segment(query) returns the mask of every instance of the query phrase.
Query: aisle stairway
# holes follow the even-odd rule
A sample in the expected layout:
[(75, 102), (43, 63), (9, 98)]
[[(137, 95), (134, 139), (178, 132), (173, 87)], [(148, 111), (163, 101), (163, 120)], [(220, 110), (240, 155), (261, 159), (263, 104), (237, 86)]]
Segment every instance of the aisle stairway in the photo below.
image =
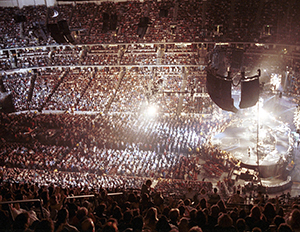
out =
[[(188, 72), (186, 67), (183, 67), (182, 70), (182, 83), (181, 87), (180, 92), (185, 92), (187, 85), (187, 79), (188, 75), (187, 71)], [(180, 94), (179, 96), (179, 100), (177, 108), (177, 115), (180, 115), (183, 107), (183, 101), (185, 96), (184, 94)]]
[(124, 69), (120, 71), (117, 85), (115, 89), (115, 92), (114, 93), (109, 100), (106, 106), (105, 107), (105, 113), (109, 112), (109, 110), (111, 106), (111, 105), (114, 101), (115, 100), (115, 96), (116, 96), (124, 76), (125, 76), (126, 71), (125, 68)]

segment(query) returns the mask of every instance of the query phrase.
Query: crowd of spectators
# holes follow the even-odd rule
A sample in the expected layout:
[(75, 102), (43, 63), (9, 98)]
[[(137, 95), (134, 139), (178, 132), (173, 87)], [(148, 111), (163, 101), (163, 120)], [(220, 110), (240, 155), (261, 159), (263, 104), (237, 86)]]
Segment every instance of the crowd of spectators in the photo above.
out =
[[(192, 188), (195, 195), (202, 189), (207, 193), (212, 191), (212, 182), (197, 181), (197, 157), (193, 155), (192, 149), (196, 151), (202, 156), (208, 159), (214, 157), (215, 151), (207, 149), (207, 147), (199, 148), (202, 142), (224, 123), (223, 119), (196, 117), (162, 117), (152, 120), (139, 116), (128, 114), (118, 114), (107, 116), (60, 114), (23, 114), (1, 115), (1, 122), (6, 130), (1, 132), (1, 171), (2, 185), (1, 189), (2, 201), (38, 198), (43, 198), (43, 212), (48, 221), (59, 223), (60, 211), (67, 204), (60, 197), (83, 194), (97, 194), (99, 202), (103, 203), (103, 199), (111, 199), (106, 204), (108, 208), (113, 204), (122, 204), (114, 201), (116, 197), (109, 197), (106, 191), (114, 192), (123, 190), (122, 202), (129, 201), (137, 207), (141, 219), (145, 216), (149, 205), (154, 206), (158, 202), (161, 212), (167, 202), (162, 202), (164, 196), (172, 204), (177, 201), (179, 196), (184, 196), (187, 188)], [(33, 204), (26, 205), (15, 203), (11, 211), (14, 222), (7, 224), (5, 228), (11, 226), (16, 229), (19, 214), (30, 218), (28, 224), (18, 226), (24, 226), (36, 230), (44, 222), (37, 206)], [(155, 183), (153, 188), (157, 192), (153, 195), (141, 195), (129, 189), (139, 189), (147, 178), (151, 178)], [(47, 200), (39, 194), (49, 188), (58, 188), (57, 192), (49, 191), (49, 204), (56, 204), (51, 199), (58, 198), (59, 202), (57, 206), (47, 206)], [(100, 231), (105, 230), (106, 221), (93, 221), (95, 228)], [(121, 230), (121, 222), (122, 216), (118, 217), (114, 214), (113, 216), (118, 222), (115, 230)], [(91, 213), (98, 204), (92, 201), (88, 203)], [(21, 191), (22, 197), (18, 194), (20, 186), (24, 186), (24, 191)], [(139, 204), (145, 201), (149, 202), (140, 208)], [(78, 231), (84, 231), (81, 223)], [(70, 224), (75, 226), (70, 217), (70, 221), (66, 220)], [(5, 192), (11, 187), (12, 193)], [(65, 191), (65, 196), (60, 195), (61, 191)], [(146, 220), (140, 226), (147, 225)], [(194, 198), (200, 202), (201, 197)], [(166, 217), (167, 222), (169, 216), (167, 212)], [(3, 206), (4, 213), (7, 208)], [(211, 124), (212, 120), (215, 124)]]
[[(46, 27), (46, 22), (51, 23), (61, 20), (66, 19), (71, 30), (77, 30), (76, 39), (80, 44), (105, 43), (121, 43), (148, 42), (185, 42), (226, 40), (235, 41), (258, 41), (266, 36), (269, 41), (282, 43), (283, 42), (297, 43), (299, 36), (297, 32), (299, 26), (295, 21), (300, 8), (295, 1), (285, 5), (282, 1), (273, 2), (250, 1), (245, 4), (241, 1), (230, 2), (226, 1), (209, 1), (205, 2), (189, 1), (166, 1), (162, 2), (154, 1), (132, 1), (128, 2), (101, 2), (101, 4), (89, 3), (61, 4), (48, 9), (44, 6), (27, 6), (20, 9), (11, 7), (1, 8), (2, 21), (1, 32), (3, 36), (1, 42), (2, 48), (24, 47), (35, 45), (46, 45), (53, 44), (53, 40), (49, 38), (42, 40), (34, 37), (36, 29)], [(138, 26), (141, 17), (148, 17), (150, 21), (148, 25), (148, 29), (143, 39), (138, 36)], [(112, 27), (111, 30), (103, 30), (107, 13), (108, 17), (117, 16), (117, 25)], [(16, 15), (24, 15), (26, 19), (22, 27), (17, 21)], [(218, 24), (220, 31), (216, 30)], [(52, 12), (58, 12), (57, 16)], [(165, 13), (161, 13), (162, 9)]]
[[(105, 68), (98, 71), (95, 75), (87, 90), (84, 95), (82, 95), (80, 100), (76, 109), (83, 111), (89, 111), (104, 112), (112, 96), (115, 94), (119, 76), (121, 69), (119, 68)], [(80, 88), (83, 86), (77, 86)]]
[[(70, 69), (67, 76), (62, 82), (58, 88), (64, 91), (72, 91), (73, 97), (68, 99), (68, 103), (61, 103), (62, 100), (56, 92), (50, 103), (45, 105), (45, 109), (58, 110), (77, 110), (102, 111), (111, 106), (110, 101), (112, 101), (113, 111), (130, 111), (142, 108), (145, 102), (156, 102), (160, 104), (163, 112), (173, 112), (177, 110), (180, 96), (172, 93), (189, 91), (184, 97), (183, 112), (212, 112), (211, 102), (205, 94), (193, 96), (193, 93), (206, 93), (205, 84), (206, 72), (203, 64), (206, 54), (213, 50), (210, 46), (203, 48), (198, 44), (192, 44), (188, 46), (169, 44), (161, 50), (158, 45), (149, 46), (140, 44), (133, 47), (129, 45), (123, 46), (116, 45), (108, 46), (101, 45), (88, 47), (76, 46), (60, 46), (37, 48), (16, 49), (17, 56), (13, 56), (9, 59), (2, 57), (3, 70), (7, 71), (2, 78), (6, 89), (13, 94), (16, 110), (38, 109), (37, 104), (41, 105), (53, 88), (59, 83), (62, 70)], [(299, 84), (297, 80), (298, 70), (297, 51), (290, 48), (286, 49), (285, 46), (252, 46), (248, 44), (245, 50), (242, 63), (247, 71), (247, 76), (256, 75), (258, 69), (263, 70), (262, 74), (263, 82), (268, 81), (273, 72), (283, 76), (288, 72), (286, 92), (290, 94), (297, 94)], [(28, 100), (31, 80), (34, 72), (38, 75), (33, 87), (33, 97)], [(94, 79), (91, 74), (95, 66), (100, 66), (95, 72)], [(171, 67), (159, 67), (160, 64), (165, 65), (171, 65)], [(74, 84), (78, 79), (82, 80), (80, 84)], [(130, 65), (139, 65), (140, 67), (130, 67)], [(124, 75), (119, 75), (123, 69)], [(291, 55), (296, 58), (291, 60)], [(150, 67), (154, 64), (158, 67)], [(154, 94), (156, 90), (160, 94)], [(269, 60), (268, 56), (274, 58)], [(12, 68), (18, 71), (11, 71)], [(132, 102), (136, 98), (136, 103)], [(127, 67), (118, 67), (122, 65)], [(47, 90), (47, 94), (43, 90)], [(111, 67), (104, 67), (106, 65)]]
[[(254, 205), (246, 204), (246, 199), (241, 189), (237, 189), (229, 198), (227, 203), (220, 192), (208, 182), (197, 182), (161, 181), (154, 183), (151, 179), (115, 177), (92, 174), (56, 172), (37, 171), (14, 168), (15, 169), (5, 169), (1, 172), (1, 176), (9, 179), (2, 183), (0, 189), (1, 202), (0, 217), (1, 231), (83, 231), (177, 231), (181, 232), (196, 231), (297, 231), (299, 227), (300, 212), (297, 200), (290, 199), (289, 205), (282, 204), (279, 199), (260, 193), (251, 196)], [(180, 194), (176, 191), (164, 194), (160, 190), (171, 185), (175, 189), (186, 188)], [(58, 176), (62, 184), (56, 185)], [(126, 191), (119, 185), (128, 186)], [(12, 200), (16, 202), (12, 204), (6, 204)], [(40, 203), (36, 201), (33, 199), (41, 199)]]
[(161, 49), (159, 53), (156, 44), (154, 48), (146, 46), (141, 47), (128, 45), (124, 46), (115, 44), (114, 46), (106, 46), (102, 45), (98, 46), (57, 46), (25, 48), (21, 48), (13, 50), (7, 50), (5, 55), (1, 59), (3, 70), (32, 68), (54, 66), (87, 66), (122, 65), (154, 65), (158, 64), (167, 65), (200, 65), (200, 58), (198, 48), (192, 50), (187, 47), (176, 46), (174, 49)]
[(28, 115), (23, 114), (10, 116), (2, 115), (2, 122), (5, 129), (1, 135), (3, 143), (1, 147), (1, 164), (10, 167), (37, 169), (53, 171), (91, 172), (101, 174), (163, 178), (186, 179), (195, 180), (199, 171), (198, 164), (198, 158), (192, 154), (197, 153), (206, 159), (217, 160), (214, 149), (207, 149), (203, 144), (224, 125), (225, 120), (221, 118), (184, 117), (180, 118), (165, 116), (154, 119), (128, 114), (105, 116), (85, 115), (53, 114), (48, 115), (32, 113)]
[[(85, 111), (92, 111), (103, 112), (106, 108), (113, 112), (134, 112), (141, 111), (147, 105), (153, 103), (159, 106), (161, 112), (176, 112), (178, 100), (180, 96), (175, 93), (188, 90), (191, 96), (191, 91), (198, 92), (202, 92), (205, 85), (205, 78), (201, 67), (187, 68), (189, 75), (185, 78), (183, 67), (134, 67), (125, 69), (121, 67), (102, 67), (96, 70), (89, 64), (89, 66), (77, 67), (70, 66), (65, 78), (62, 81), (61, 76), (66, 67), (62, 68), (49, 66), (45, 68), (40, 67), (33, 70), (29, 70), (10, 72), (2, 77), (5, 89), (13, 96), (16, 110), (38, 110), (40, 106), (45, 103), (44, 110)], [(194, 98), (189, 98), (185, 101), (191, 101), (190, 106), (189, 103), (185, 106), (186, 110), (193, 107)], [(55, 91), (46, 104), (46, 99), (55, 88)], [(199, 105), (200, 113), (206, 110)], [(32, 99), (27, 97), (32, 90)], [(167, 94), (172, 92), (172, 97)], [(186, 82), (185, 86), (182, 82)]]

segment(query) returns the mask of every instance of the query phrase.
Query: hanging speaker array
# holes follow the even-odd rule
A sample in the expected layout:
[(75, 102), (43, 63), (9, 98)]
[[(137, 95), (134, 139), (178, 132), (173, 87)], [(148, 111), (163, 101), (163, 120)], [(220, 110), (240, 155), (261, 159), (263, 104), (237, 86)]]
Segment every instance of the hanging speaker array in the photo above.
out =
[[(206, 85), (208, 93), (213, 102), (218, 105), (221, 109), (233, 112), (237, 112), (238, 110), (234, 105), (234, 101), (231, 94), (232, 79), (227, 77), (223, 77), (217, 74), (215, 70), (211, 68), (207, 68), (207, 76)], [(259, 98), (260, 86), (259, 84), (260, 70), (258, 70), (258, 74), (252, 77), (242, 78), (241, 83), (241, 101), (239, 105), (240, 109), (248, 108), (254, 106), (258, 102)]]
[(66, 20), (61, 20), (56, 23), (48, 24), (47, 23), (48, 32), (50, 32), (51, 36), (57, 43), (62, 44), (69, 43), (74, 44), (75, 42), (75, 41), (70, 32), (68, 24)]

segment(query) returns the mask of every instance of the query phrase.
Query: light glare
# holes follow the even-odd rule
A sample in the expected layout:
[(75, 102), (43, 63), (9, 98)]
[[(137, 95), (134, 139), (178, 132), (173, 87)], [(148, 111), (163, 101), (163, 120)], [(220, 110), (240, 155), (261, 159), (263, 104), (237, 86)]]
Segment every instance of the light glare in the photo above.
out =
[(153, 105), (152, 105), (148, 107), (147, 111), (147, 115), (151, 117), (155, 116), (157, 112), (157, 108)]

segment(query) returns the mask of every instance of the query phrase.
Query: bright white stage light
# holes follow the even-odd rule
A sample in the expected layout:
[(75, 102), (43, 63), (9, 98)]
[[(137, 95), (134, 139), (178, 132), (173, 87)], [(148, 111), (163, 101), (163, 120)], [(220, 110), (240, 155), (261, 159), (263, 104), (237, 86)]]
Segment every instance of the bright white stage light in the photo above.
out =
[(273, 85), (275, 90), (277, 90), (279, 87), (281, 83), (281, 80), (282, 76), (278, 74), (274, 73), (271, 74), (270, 84)]
[(147, 108), (146, 112), (147, 116), (152, 117), (156, 115), (157, 111), (157, 110), (156, 106), (152, 105), (151, 105)]
[(263, 123), (269, 120), (270, 116), (270, 115), (267, 111), (260, 107), (259, 112), (259, 119), (260, 123)]

